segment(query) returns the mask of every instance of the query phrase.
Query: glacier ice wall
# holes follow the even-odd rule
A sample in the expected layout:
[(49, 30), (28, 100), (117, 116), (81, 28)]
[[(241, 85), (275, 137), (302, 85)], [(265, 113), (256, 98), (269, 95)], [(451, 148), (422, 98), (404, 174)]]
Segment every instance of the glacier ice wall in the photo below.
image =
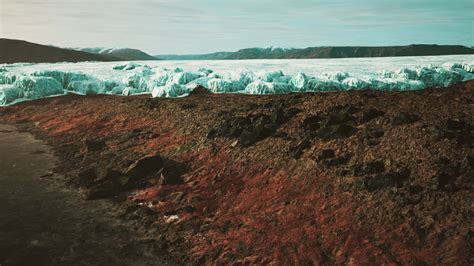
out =
[[(215, 71), (211, 69), (201, 67), (195, 71), (186, 71), (181, 67), (167, 68), (159, 66), (150, 66), (132, 62), (108, 67), (108, 71), (91, 71), (84, 73), (79, 70), (73, 70), (63, 69), (57, 65), (51, 64), (46, 68), (35, 69), (35, 64), (29, 65), (26, 71), (19, 71), (17, 66), (7, 65), (0, 67), (0, 105), (8, 105), (23, 101), (70, 93), (86, 95), (93, 94), (104, 94), (128, 96), (138, 94), (149, 94), (153, 97), (178, 97), (187, 96), (196, 86), (203, 86), (213, 93), (279, 94), (294, 92), (314, 92), (360, 90), (404, 91), (417, 90), (428, 88), (443, 88), (464, 81), (474, 79), (474, 64), (468, 63), (445, 63), (441, 65), (429, 65), (401, 68), (397, 70), (386, 71), (382, 70), (365, 75), (354, 75), (347, 71), (328, 71), (322, 72), (318, 75), (309, 75), (303, 72), (298, 72), (291, 75), (286, 74), (281, 70), (265, 70), (253, 71), (243, 68), (237, 68), (231, 71)], [(80, 65), (76, 67), (87, 69), (88, 65)]]

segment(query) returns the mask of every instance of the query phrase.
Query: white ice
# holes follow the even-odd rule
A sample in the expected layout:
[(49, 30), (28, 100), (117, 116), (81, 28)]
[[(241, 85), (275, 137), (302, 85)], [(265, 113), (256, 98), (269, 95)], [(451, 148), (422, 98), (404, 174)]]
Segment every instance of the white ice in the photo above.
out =
[(20, 64), (0, 65), (0, 105), (8, 105), (23, 101), (68, 93), (85, 94), (103, 94), (120, 95), (149, 94), (153, 97), (180, 97), (188, 95), (197, 85), (203, 86), (213, 93), (279, 94), (293, 92), (312, 92), (357, 90), (370, 89), (388, 91), (418, 90), (430, 87), (437, 87), (441, 88), (464, 81), (474, 79), (474, 56), (470, 55), (452, 56), (373, 58), (290, 60), (248, 60), (226, 61), (164, 61), (122, 62), (96, 62), (45, 64)]

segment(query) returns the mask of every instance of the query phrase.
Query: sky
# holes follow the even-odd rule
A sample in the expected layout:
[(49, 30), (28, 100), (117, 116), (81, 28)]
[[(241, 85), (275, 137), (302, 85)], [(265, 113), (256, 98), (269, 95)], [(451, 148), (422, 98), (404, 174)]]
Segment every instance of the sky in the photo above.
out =
[(474, 0), (0, 0), (0, 37), (27, 40), (27, 41), (64, 47), (111, 47), (120, 48), (127, 47), (139, 49), (151, 54), (190, 54), (223, 51), (235, 51), (242, 48), (255, 47), (269, 47), (301, 48), (316, 46), (365, 46), (404, 45), (417, 43), (440, 44), (460, 44), (474, 47)]

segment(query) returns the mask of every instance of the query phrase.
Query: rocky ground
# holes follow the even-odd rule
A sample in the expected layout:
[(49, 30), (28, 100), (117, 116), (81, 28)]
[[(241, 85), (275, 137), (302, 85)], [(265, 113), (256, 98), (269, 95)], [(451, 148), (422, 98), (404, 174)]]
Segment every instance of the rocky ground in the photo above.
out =
[(385, 92), (369, 91), (258, 96), (222, 94), (208, 94), (202, 87), (189, 97), (176, 99), (151, 99), (146, 96), (125, 97), (72, 95), (38, 100), (0, 109), (0, 120), (32, 133), (52, 146), (60, 159), (55, 171), (68, 176), (68, 183), (82, 190), (87, 199), (113, 198), (117, 202), (115, 211), (117, 216), (131, 220), (134, 226), (147, 232), (167, 254), (184, 262), (210, 263), (339, 264), (446, 264), (473, 265), (473, 205), (472, 197), (474, 185), (474, 82), (468, 82), (445, 89), (431, 89), (414, 92)]

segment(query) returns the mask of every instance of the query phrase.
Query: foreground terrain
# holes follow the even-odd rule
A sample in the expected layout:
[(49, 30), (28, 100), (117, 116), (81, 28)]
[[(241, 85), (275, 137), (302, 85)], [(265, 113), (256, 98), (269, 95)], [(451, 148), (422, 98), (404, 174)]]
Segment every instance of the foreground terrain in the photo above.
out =
[(472, 205), (474, 166), (473, 136), (474, 132), (474, 82), (467, 82), (444, 89), (430, 89), (414, 92), (384, 92), (370, 91), (256, 96), (225, 94), (209, 94), (202, 88), (196, 89), (191, 96), (177, 99), (151, 99), (146, 96), (123, 97), (70, 95), (28, 102), (0, 109), (0, 122), (12, 124), (46, 141), (60, 158), (55, 171), (67, 176), (67, 183), (80, 189), (88, 199), (114, 199), (116, 216), (130, 220), (136, 228), (147, 230), (157, 246), (167, 254), (184, 262), (213, 263), (242, 262), (246, 263), (389, 264), (473, 264)]
[(173, 263), (163, 260), (164, 255), (160, 249), (153, 244), (153, 237), (130, 228), (125, 221), (116, 219), (111, 211), (114, 203), (106, 201), (84, 201), (79, 191), (65, 187), (63, 182), (56, 182), (64, 178), (49, 171), (54, 167), (56, 160), (51, 151), (43, 142), (36, 139), (28, 133), (16, 131), (15, 127), (0, 125), (0, 265), (111, 265), (168, 265)]

